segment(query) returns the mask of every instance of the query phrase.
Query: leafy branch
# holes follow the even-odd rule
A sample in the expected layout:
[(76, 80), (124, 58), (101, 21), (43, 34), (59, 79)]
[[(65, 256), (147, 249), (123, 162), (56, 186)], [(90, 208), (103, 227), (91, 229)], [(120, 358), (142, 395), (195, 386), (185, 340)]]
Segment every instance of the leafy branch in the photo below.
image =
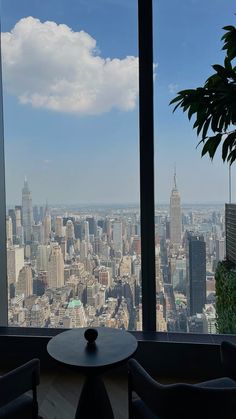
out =
[(224, 44), (222, 49), (226, 51), (226, 55), (223, 66), (216, 64), (212, 66), (215, 72), (205, 82), (204, 86), (195, 89), (181, 90), (177, 95), (169, 104), (175, 104), (173, 112), (178, 108), (182, 108), (183, 112), (187, 111), (189, 120), (193, 117), (195, 121), (192, 127), (197, 130), (197, 134), (201, 139), (198, 145), (202, 144), (202, 156), (208, 153), (211, 159), (213, 159), (217, 149), (222, 143), (222, 159), (231, 165), (236, 159), (236, 129), (232, 127), (236, 125), (236, 67), (232, 65), (232, 61), (236, 58), (236, 28), (233, 26), (227, 26), (223, 28), (226, 32), (222, 38)]

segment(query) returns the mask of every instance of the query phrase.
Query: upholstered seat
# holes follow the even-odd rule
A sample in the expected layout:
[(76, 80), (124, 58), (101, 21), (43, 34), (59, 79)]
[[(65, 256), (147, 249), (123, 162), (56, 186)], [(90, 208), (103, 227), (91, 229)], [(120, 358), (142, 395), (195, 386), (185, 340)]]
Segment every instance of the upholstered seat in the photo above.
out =
[[(39, 383), (39, 359), (34, 359), (19, 367), (0, 377), (0, 419), (39, 419), (38, 412), (38, 407), (36, 387)], [(25, 394), (25, 393), (31, 390), (33, 395)]]
[(228, 376), (236, 381), (236, 345), (232, 343), (227, 341), (223, 341), (221, 344), (220, 350), (221, 356), (221, 361), (223, 369), (224, 375)]
[[(225, 377), (196, 384), (186, 384), (182, 383), (167, 385), (163, 385), (154, 380), (141, 366), (136, 360), (132, 359), (128, 361), (129, 377), (129, 415), (130, 419), (191, 419), (232, 419), (236, 417), (236, 382), (230, 378)], [(137, 397), (133, 397), (135, 393)]]

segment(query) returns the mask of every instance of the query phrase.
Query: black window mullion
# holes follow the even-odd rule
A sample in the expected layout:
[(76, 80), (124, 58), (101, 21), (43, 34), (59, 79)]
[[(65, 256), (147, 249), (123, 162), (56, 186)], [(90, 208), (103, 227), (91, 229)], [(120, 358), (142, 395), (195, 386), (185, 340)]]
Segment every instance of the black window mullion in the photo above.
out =
[[(1, 38), (0, 41), (0, 268), (0, 326), (7, 326), (8, 322), (8, 300), (7, 267), (7, 262), (6, 239), (6, 205), (5, 182), (5, 167), (4, 144), (4, 132), (3, 109), (3, 97), (2, 74), (2, 68), (1, 45)], [(1, 22), (0, 24), (0, 35), (1, 33)]]
[(154, 133), (153, 110), (153, 36), (152, 13), (152, 0), (138, 0), (138, 7), (139, 43), (139, 119), (140, 141), (140, 200), (141, 222), (141, 244), (142, 266), (142, 302), (143, 330), (156, 330), (156, 301), (155, 278), (155, 238), (154, 213), (155, 209), (154, 198)]

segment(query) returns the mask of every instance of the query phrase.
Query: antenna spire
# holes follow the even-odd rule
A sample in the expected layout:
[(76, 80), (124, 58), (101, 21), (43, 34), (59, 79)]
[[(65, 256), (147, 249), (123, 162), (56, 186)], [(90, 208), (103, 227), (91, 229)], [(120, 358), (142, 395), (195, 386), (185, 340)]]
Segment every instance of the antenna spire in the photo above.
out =
[(176, 172), (176, 165), (175, 163), (174, 170), (174, 189), (177, 189)]

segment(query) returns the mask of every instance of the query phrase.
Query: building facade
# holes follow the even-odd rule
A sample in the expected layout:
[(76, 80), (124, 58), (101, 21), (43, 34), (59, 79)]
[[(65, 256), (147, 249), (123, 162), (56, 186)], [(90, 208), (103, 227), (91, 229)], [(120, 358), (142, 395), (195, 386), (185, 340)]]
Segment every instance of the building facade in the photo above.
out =
[(170, 202), (170, 241), (173, 246), (180, 246), (181, 244), (182, 227), (181, 208), (181, 203), (180, 196), (179, 192), (177, 188), (176, 177), (176, 172), (174, 175), (174, 186), (171, 193)]
[(186, 257), (187, 290), (187, 297), (188, 313), (190, 316), (194, 316), (197, 314), (202, 314), (206, 301), (206, 244), (202, 235), (198, 235), (188, 231), (187, 242)]
[(225, 204), (225, 219), (226, 241), (226, 259), (227, 259), (235, 264), (236, 264), (236, 204)]
[(32, 234), (33, 216), (32, 201), (31, 192), (30, 192), (27, 179), (25, 177), (24, 186), (22, 190), (22, 216), (24, 232), (24, 236), (25, 242), (26, 244), (31, 242)]

